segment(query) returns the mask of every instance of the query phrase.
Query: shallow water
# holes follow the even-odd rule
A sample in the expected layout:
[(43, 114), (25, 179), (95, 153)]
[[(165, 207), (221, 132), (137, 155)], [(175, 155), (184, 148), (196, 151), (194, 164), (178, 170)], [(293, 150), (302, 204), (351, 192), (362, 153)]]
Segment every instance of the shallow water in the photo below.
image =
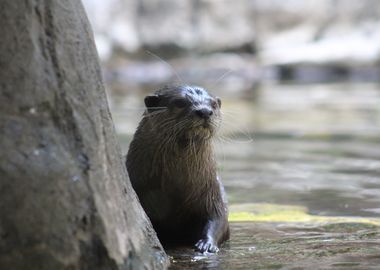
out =
[[(265, 86), (245, 100), (223, 100), (224, 118), (225, 125), (221, 132), (223, 136), (216, 143), (220, 173), (227, 192), (230, 206), (231, 238), (221, 249), (217, 255), (203, 255), (186, 248), (167, 251), (172, 260), (171, 269), (379, 269), (380, 259), (380, 93), (378, 85), (302, 85)], [(125, 153), (131, 133), (135, 128), (142, 112), (142, 96), (110, 97), (116, 126), (119, 133)]]
[(380, 142), (362, 139), (338, 139), (272, 138), (257, 138), (251, 143), (245, 143), (238, 147), (233, 143), (224, 143), (221, 152), (221, 175), (232, 204), (251, 203), (266, 203), (305, 206), (310, 214), (333, 216), (347, 216), (380, 217)]
[(172, 265), (170, 269), (377, 269), (380, 264), (380, 234), (377, 226), (352, 223), (345, 223), (321, 225), (310, 225), (286, 223), (240, 223), (231, 223), (231, 240), (225, 244), (217, 255), (204, 255), (196, 253), (189, 249), (180, 249), (168, 251), (172, 258)]

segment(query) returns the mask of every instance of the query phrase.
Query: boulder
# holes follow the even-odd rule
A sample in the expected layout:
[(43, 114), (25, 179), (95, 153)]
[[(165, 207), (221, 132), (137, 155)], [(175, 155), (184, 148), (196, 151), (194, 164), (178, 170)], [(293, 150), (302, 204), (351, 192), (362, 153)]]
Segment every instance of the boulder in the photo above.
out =
[(72, 0), (53, 1), (45, 0), (1, 1), (0, 6), (0, 149), (0, 269), (73, 269), (164, 269), (169, 262), (129, 182), (109, 110), (91, 29), (80, 1)]

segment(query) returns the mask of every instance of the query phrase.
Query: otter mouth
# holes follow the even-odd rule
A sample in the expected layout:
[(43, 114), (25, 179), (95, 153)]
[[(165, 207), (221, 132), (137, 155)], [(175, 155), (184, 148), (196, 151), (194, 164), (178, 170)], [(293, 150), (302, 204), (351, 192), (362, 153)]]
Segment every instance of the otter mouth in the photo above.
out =
[(212, 137), (213, 133), (213, 128), (210, 122), (204, 122), (193, 129), (191, 133), (192, 137), (207, 139)]
[(201, 126), (202, 128), (207, 129), (211, 129), (211, 124), (207, 121), (205, 121)]
[(184, 141), (188, 141), (197, 142), (206, 141), (212, 138), (215, 132), (215, 127), (213, 122), (208, 119), (201, 119), (194, 121), (194, 119), (193, 119), (190, 125), (187, 126), (183, 128), (182, 139), (180, 140)]
[(212, 132), (213, 128), (213, 126), (211, 122), (207, 120), (205, 120), (203, 121), (198, 123), (192, 128), (195, 130), (203, 131), (207, 131)]
[(200, 119), (196, 121), (195, 120), (195, 125), (197, 126), (201, 126), (207, 128), (211, 127), (212, 121), (212, 119), (208, 118), (204, 119)]
[(200, 126), (194, 127), (189, 130), (181, 136), (179, 142), (184, 146), (191, 144), (201, 144), (207, 141), (213, 137), (213, 130), (209, 127), (206, 128), (201, 125)]

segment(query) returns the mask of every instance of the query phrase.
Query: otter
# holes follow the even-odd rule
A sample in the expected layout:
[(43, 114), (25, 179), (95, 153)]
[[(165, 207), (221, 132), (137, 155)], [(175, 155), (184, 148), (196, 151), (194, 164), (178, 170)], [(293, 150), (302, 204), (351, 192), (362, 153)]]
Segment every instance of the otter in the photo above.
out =
[(216, 172), (216, 163), (212, 145), (212, 140), (221, 122), (221, 100), (209, 94), (205, 89), (195, 86), (167, 86), (144, 98), (146, 110), (131, 142), (127, 156), (126, 164), (132, 185), (162, 244), (166, 247), (176, 245), (194, 245), (197, 251), (204, 252), (216, 253), (220, 244), (229, 238), (228, 211), (224, 188)]

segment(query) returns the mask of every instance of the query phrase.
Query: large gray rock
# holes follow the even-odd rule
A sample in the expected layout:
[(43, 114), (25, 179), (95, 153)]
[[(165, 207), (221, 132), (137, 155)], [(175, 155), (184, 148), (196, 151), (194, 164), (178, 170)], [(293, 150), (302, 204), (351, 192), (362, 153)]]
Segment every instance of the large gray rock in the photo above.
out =
[(91, 30), (81, 4), (75, 0), (39, 0), (19, 1), (0, 1), (0, 105), (0, 269), (163, 269), (167, 264), (167, 258), (138, 202), (127, 177), (108, 107)]

